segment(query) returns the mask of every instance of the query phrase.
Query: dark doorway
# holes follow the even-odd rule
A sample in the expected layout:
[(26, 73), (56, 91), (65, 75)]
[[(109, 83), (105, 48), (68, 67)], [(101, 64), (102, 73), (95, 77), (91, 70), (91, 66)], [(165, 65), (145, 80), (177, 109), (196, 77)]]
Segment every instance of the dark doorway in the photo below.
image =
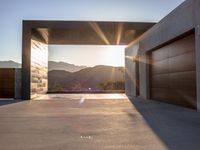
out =
[(139, 56), (137, 56), (136, 59), (138, 61), (134, 62), (137, 64), (135, 64), (136, 68), (135, 67), (136, 73), (136, 96), (139, 96), (140, 94), (140, 84), (139, 71)]

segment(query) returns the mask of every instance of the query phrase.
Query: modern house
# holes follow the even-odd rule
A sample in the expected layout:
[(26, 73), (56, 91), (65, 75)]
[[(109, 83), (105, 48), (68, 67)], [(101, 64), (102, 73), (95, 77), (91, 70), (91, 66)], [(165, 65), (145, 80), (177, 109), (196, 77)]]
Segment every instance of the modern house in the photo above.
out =
[(187, 0), (156, 24), (152, 23), (126, 22), (112, 22), (68, 21), (39, 21), (27, 20), (23, 21), (22, 46), (22, 99), (27, 100), (31, 99), (34, 95), (47, 92), (48, 87), (47, 82), (48, 45), (52, 44), (95, 45), (129, 45), (125, 50), (126, 86), (126, 93), (132, 100), (136, 97), (144, 99), (150, 99), (196, 109), (200, 109), (200, 58), (199, 60), (200, 52), (200, 0)]

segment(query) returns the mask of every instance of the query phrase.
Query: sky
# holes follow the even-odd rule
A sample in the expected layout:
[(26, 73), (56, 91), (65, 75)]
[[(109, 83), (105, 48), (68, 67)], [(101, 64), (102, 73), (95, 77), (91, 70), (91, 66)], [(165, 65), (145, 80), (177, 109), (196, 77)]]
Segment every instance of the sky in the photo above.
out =
[(125, 62), (124, 61), (124, 50), (126, 46), (117, 46), (111, 45), (113, 46), (101, 45), (84, 45), (80, 46), (72, 45), (64, 46), (66, 45), (52, 45), (50, 46), (49, 47), (49, 60), (53, 61), (57, 61), (57, 62), (61, 61), (66, 62), (73, 64), (79, 65), (84, 65), (90, 67), (92, 67), (98, 65), (118, 66), (124, 66)]
[[(22, 20), (67, 20), (102, 21), (122, 21), (145, 22), (157, 22), (165, 16), (170, 12), (185, 0), (0, 0), (0, 57), (0, 61), (5, 60), (12, 60), (21, 63), (22, 35)], [(89, 46), (88, 51), (94, 49)], [(71, 49), (75, 49), (74, 47)], [(79, 49), (78, 47), (75, 48)]]

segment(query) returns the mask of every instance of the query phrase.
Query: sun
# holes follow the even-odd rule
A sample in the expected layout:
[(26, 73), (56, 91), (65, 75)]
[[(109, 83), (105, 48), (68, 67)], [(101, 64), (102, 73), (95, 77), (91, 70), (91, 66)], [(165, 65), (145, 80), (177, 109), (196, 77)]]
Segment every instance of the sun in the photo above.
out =
[(124, 66), (124, 57), (125, 47), (127, 46), (112, 45), (108, 45), (110, 46), (106, 46), (105, 49), (103, 56), (103, 58), (102, 58), (105, 64), (109, 65), (110, 66), (122, 66), (122, 63)]

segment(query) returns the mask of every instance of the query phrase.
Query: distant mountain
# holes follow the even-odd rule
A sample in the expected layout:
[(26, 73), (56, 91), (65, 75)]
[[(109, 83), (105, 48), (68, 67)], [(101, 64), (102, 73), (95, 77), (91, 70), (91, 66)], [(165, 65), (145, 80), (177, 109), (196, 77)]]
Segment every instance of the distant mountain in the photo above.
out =
[(10, 60), (11, 61), (0, 61), (0, 68), (21, 68), (21, 64)]
[(82, 69), (87, 68), (87, 66), (77, 66), (73, 64), (71, 64), (64, 62), (58, 62), (51, 61), (47, 62), (50, 63), (48, 65), (49, 71), (56, 70), (64, 70), (70, 72), (76, 72)]
[(49, 84), (49, 91), (60, 91), (58, 90), (67, 91), (78, 91), (76, 90), (84, 91), (89, 89), (92, 90), (98, 90), (100, 89), (100, 85), (109, 83), (124, 82), (124, 67), (119, 67), (105, 66), (101, 65), (99, 66), (91, 67), (83, 69), (79, 71), (73, 73), (61, 70), (57, 70), (49, 71), (48, 78)]

